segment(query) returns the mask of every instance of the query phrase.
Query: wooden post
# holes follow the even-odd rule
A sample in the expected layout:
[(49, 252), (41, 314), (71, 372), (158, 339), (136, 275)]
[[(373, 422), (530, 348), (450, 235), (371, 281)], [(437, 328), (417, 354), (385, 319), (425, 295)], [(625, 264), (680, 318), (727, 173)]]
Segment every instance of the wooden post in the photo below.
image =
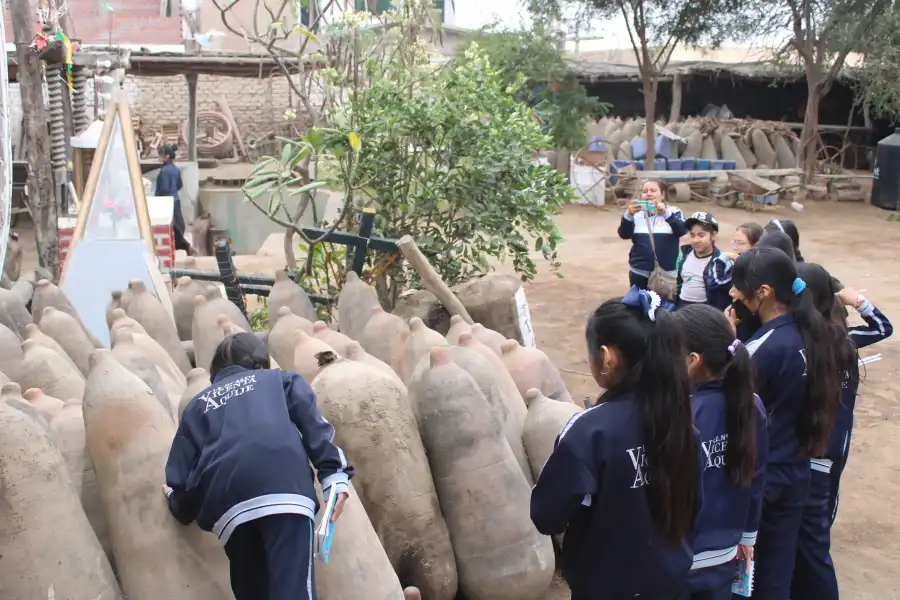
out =
[(362, 270), (364, 266), (368, 248), (368, 243), (373, 231), (376, 212), (374, 208), (364, 208), (361, 217), (359, 235), (360, 239), (355, 248), (353, 257), (352, 270), (362, 277)]
[(246, 317), (246, 308), (238, 280), (235, 267), (232, 259), (230, 244), (228, 238), (219, 238), (215, 243), (215, 254), (220, 276), (220, 281), (225, 285), (227, 298), (240, 309)]
[(49, 116), (44, 97), (41, 62), (37, 54), (29, 48), (35, 32), (34, 15), (31, 3), (26, 1), (8, 2), (15, 42), (18, 67), (17, 75), (21, 97), (24, 136), (28, 165), (28, 194), (26, 203), (35, 226), (34, 230), (39, 264), (50, 270), (54, 280), (58, 281), (60, 274), (58, 246), (58, 212), (54, 194), (53, 178), (49, 157), (51, 153), (49, 132), (47, 126)]
[(460, 315), (468, 324), (474, 324), (473, 320), (462, 303), (442, 279), (421, 251), (411, 236), (405, 235), (397, 241), (397, 245), (403, 255), (419, 275), (424, 288), (434, 294), (450, 315)]
[(680, 73), (675, 73), (672, 84), (672, 101), (669, 122), (671, 124), (679, 121), (682, 101), (682, 82)]
[(197, 129), (197, 97), (198, 75), (194, 73), (190, 73), (186, 75), (188, 89), (188, 161), (196, 162), (197, 158), (197, 149), (196, 145)]

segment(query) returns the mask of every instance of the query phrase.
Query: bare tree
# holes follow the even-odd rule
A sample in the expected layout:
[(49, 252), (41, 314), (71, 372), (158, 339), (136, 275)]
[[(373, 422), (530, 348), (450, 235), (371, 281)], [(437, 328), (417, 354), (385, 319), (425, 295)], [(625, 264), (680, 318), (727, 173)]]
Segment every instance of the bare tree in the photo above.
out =
[(779, 0), (757, 0), (750, 11), (758, 17), (749, 21), (758, 25), (748, 31), (776, 36), (783, 31), (790, 32), (777, 43), (777, 57), (784, 62), (798, 64), (804, 70), (808, 91), (798, 159), (808, 183), (815, 168), (819, 149), (819, 108), (821, 100), (828, 94), (845, 65), (848, 56), (851, 52), (864, 50), (866, 40), (878, 20), (890, 6), (890, 0)]

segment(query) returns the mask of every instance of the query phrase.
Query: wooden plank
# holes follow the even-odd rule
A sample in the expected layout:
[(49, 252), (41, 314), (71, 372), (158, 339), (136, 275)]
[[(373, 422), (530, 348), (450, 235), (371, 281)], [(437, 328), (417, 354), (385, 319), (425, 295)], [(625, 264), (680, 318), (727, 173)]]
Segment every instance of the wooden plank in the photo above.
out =
[(773, 177), (792, 175), (802, 175), (802, 170), (795, 168), (788, 168), (784, 169), (746, 169), (726, 171), (722, 170), (648, 171), (638, 171), (633, 174), (620, 172), (612, 175), (625, 178), (654, 179), (712, 178), (717, 176), (723, 178), (727, 177), (727, 173), (731, 173), (744, 176)]

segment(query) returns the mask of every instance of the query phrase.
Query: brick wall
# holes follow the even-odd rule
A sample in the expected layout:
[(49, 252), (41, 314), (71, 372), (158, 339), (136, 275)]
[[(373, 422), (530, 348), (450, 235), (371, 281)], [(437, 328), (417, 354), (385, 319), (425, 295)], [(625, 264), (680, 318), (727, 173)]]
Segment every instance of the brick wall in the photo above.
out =
[[(205, 75), (200, 75), (198, 82), (198, 111), (217, 111), (217, 100), (224, 98), (231, 109), (238, 127), (245, 141), (271, 131), (274, 123), (283, 121), (286, 110), (290, 108), (298, 112), (296, 95), (289, 93), (289, 86), (282, 76), (270, 79), (239, 78)], [(142, 118), (146, 128), (151, 130), (162, 123), (175, 121), (182, 123), (188, 117), (188, 94), (186, 81), (183, 76), (169, 77), (143, 77), (127, 76), (123, 85), (134, 115)]]

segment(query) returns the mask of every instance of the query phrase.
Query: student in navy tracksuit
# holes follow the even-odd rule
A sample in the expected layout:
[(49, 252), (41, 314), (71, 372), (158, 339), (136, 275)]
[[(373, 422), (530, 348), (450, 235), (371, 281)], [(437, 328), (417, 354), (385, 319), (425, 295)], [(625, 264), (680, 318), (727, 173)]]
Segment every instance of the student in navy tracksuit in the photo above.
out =
[[(679, 239), (688, 232), (679, 208), (666, 206), (665, 201), (666, 183), (659, 181), (646, 181), (642, 187), (642, 200), (653, 203), (655, 209), (648, 213), (636, 200), (632, 201), (623, 216), (618, 229), (618, 235), (623, 239), (631, 239), (632, 246), (629, 256), (629, 284), (646, 290), (651, 273), (655, 269), (653, 245), (656, 249), (656, 260), (662, 270), (667, 272), (674, 278), (679, 249)], [(651, 229), (654, 240), (651, 244)]]
[(179, 194), (183, 187), (181, 172), (174, 163), (177, 147), (171, 144), (165, 144), (159, 148), (158, 155), (162, 165), (156, 179), (155, 196), (172, 196), (174, 201), (173, 212), (173, 236), (176, 250), (183, 250), (191, 254), (195, 254), (184, 236), (186, 229), (184, 217), (182, 212)]
[[(737, 323), (736, 329), (737, 337), (743, 342), (747, 342), (762, 325), (758, 317), (747, 311), (745, 307), (739, 303), (734, 307), (742, 312), (736, 317)], [(767, 231), (760, 239), (756, 247), (769, 247), (776, 248), (784, 252), (792, 261), (796, 262), (794, 254), (794, 248), (790, 236), (779, 230)]]
[(690, 244), (681, 247), (676, 267), (677, 275), (677, 303), (679, 307), (697, 303), (708, 304), (723, 310), (731, 304), (730, 296), (732, 260), (716, 246), (716, 239), (719, 229), (718, 222), (712, 214), (707, 212), (697, 212), (685, 221), (690, 237)]
[(841, 388), (841, 375), (838, 369), (837, 350), (829, 344), (825, 335), (826, 324), (813, 305), (812, 295), (797, 274), (795, 264), (783, 251), (772, 248), (758, 247), (740, 256), (734, 266), (732, 295), (736, 306), (758, 316), (762, 324), (747, 344), (755, 369), (756, 390), (767, 410), (769, 447), (764, 500), (756, 550), (756, 570), (754, 600), (785, 600), (789, 598), (800, 527), (808, 494), (810, 471), (809, 458), (820, 456), (826, 449)]
[[(820, 265), (805, 263), (797, 268), (812, 294), (817, 308), (828, 323), (829, 344), (841, 350), (840, 370), (845, 374), (841, 399), (827, 449), (824, 454), (811, 460), (810, 494), (802, 522), (791, 593), (792, 600), (835, 600), (839, 599), (838, 584), (830, 551), (830, 529), (836, 513), (840, 478), (847, 459), (853, 422), (853, 411), (860, 378), (859, 374), (857, 349), (874, 343), (892, 335), (892, 326), (879, 310), (854, 290), (843, 287)], [(847, 330), (845, 306), (854, 306), (866, 320), (866, 325)]]
[(216, 533), (230, 561), (231, 584), (236, 600), (315, 600), (315, 585), (313, 573), (313, 527), (317, 506), (311, 460), (327, 499), (332, 491), (339, 495), (333, 521), (340, 515), (353, 473), (341, 449), (334, 444), (334, 429), (319, 413), (313, 391), (300, 375), (271, 369), (267, 347), (252, 333), (240, 333), (225, 339), (218, 347), (211, 364), (212, 385), (196, 396), (186, 407), (173, 442), (166, 469), (166, 490), (172, 514), (185, 525), (195, 520), (201, 529)]
[(677, 597), (691, 567), (693, 554), (686, 538), (699, 510), (701, 497), (699, 440), (691, 422), (689, 390), (683, 336), (673, 316), (659, 307), (662, 301), (657, 294), (633, 287), (624, 298), (605, 301), (588, 320), (586, 336), (592, 373), (598, 384), (606, 390), (594, 406), (574, 416), (559, 435), (553, 453), (545, 465), (531, 495), (531, 517), (538, 530), (546, 535), (565, 533), (561, 557), (562, 570), (575, 600), (621, 600), (637, 598), (668, 600)]
[(764, 489), (768, 446), (765, 408), (753, 391), (753, 366), (747, 349), (735, 338), (733, 329), (721, 311), (706, 305), (690, 305), (678, 311), (676, 316), (686, 337), (688, 356), (688, 367), (693, 389), (691, 401), (694, 425), (699, 431), (704, 460), (703, 483), (704, 503), (692, 535), (694, 556), (693, 565), (682, 600), (728, 600), (731, 596), (731, 585), (735, 578), (735, 559), (753, 559)]

